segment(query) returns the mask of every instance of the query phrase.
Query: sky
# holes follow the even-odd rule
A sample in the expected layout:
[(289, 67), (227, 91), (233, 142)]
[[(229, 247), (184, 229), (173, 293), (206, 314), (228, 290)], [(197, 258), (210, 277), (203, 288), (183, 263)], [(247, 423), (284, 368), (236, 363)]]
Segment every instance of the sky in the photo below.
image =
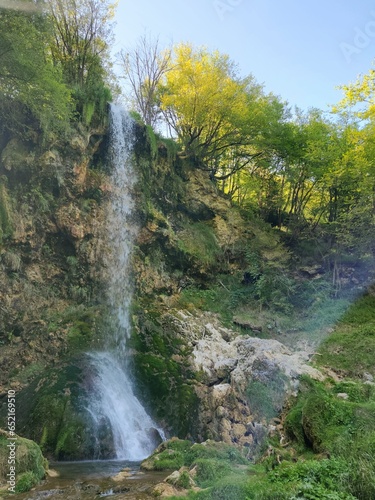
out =
[(116, 17), (114, 54), (123, 49), (130, 49), (143, 34), (159, 37), (160, 44), (165, 46), (182, 42), (187, 42), (226, 54), (239, 66), (240, 74), (244, 76), (252, 74), (258, 83), (264, 84), (265, 90), (279, 96), (285, 101), (304, 110), (314, 107), (327, 111), (344, 95), (335, 87), (355, 81), (360, 74), (365, 74), (373, 65), (375, 57), (375, 2), (368, 0), (153, 0), (119, 0)]

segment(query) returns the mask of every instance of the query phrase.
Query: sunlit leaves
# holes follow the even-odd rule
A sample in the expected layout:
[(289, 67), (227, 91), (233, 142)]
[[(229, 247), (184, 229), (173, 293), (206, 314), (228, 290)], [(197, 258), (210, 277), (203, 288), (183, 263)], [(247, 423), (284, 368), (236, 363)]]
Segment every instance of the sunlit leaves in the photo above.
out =
[(198, 157), (201, 161), (210, 160), (220, 152), (229, 147), (248, 141), (245, 130), (249, 113), (246, 90), (249, 82), (238, 78), (235, 67), (228, 57), (217, 52), (210, 53), (205, 49), (194, 49), (189, 43), (176, 46), (170, 72), (166, 73), (165, 84), (160, 89), (161, 108), (169, 125), (175, 132), (187, 155)]

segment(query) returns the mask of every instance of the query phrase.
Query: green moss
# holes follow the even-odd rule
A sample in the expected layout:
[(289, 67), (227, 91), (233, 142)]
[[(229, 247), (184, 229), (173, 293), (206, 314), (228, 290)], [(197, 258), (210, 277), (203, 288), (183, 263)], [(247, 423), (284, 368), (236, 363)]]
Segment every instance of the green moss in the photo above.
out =
[(145, 125), (147, 141), (150, 148), (151, 158), (155, 159), (157, 157), (158, 149), (157, 137), (153, 129), (150, 125)]
[(375, 367), (373, 360), (375, 349), (375, 298), (371, 295), (365, 295), (355, 302), (344, 315), (332, 334), (324, 341), (319, 350), (319, 356), (316, 361), (320, 365), (328, 366), (332, 369), (353, 378), (362, 378), (364, 373), (367, 372), (375, 376)]
[[(15, 465), (17, 478), (16, 483), (16, 492), (22, 492), (27, 491), (36, 485), (45, 475), (45, 471), (48, 467), (48, 463), (43, 456), (40, 448), (35, 442), (18, 436), (15, 442)], [(8, 459), (9, 457), (9, 450), (8, 445), (10, 442), (5, 435), (0, 434), (0, 478), (7, 479), (6, 475), (9, 471)]]
[(360, 325), (366, 325), (370, 323), (375, 322), (375, 295), (364, 295), (355, 302), (347, 311), (341, 318), (341, 323), (345, 324)]
[(180, 488), (187, 489), (191, 488), (190, 487), (191, 480), (188, 472), (186, 471), (182, 471), (179, 478), (176, 483), (176, 486)]
[[(305, 377), (296, 403), (286, 417), (285, 428), (290, 437), (299, 443), (300, 449), (304, 447), (311, 448), (318, 453), (327, 453), (334, 459), (345, 463), (346, 485), (346, 492), (362, 499), (373, 498), (375, 494), (375, 465), (373, 458), (375, 451), (375, 402), (373, 388), (368, 389), (365, 384), (357, 384), (347, 381), (329, 385), (314, 381)], [(336, 395), (345, 388), (349, 397), (346, 401)]]
[(197, 466), (197, 471), (196, 480), (200, 486), (204, 487), (206, 485), (211, 483), (216, 480), (228, 475), (233, 472), (233, 468), (229, 464), (227, 461), (204, 458), (198, 458), (194, 461), (194, 465)]
[[(18, 430), (39, 443), (45, 453), (53, 456), (57, 459), (80, 459), (92, 456), (94, 443), (91, 442), (89, 424), (85, 419), (83, 390), (81, 386), (82, 380), (82, 370), (73, 364), (67, 366), (49, 370), (35, 380), (17, 395), (18, 421)], [(77, 359), (77, 365), (82, 365), (83, 359)]]
[(15, 491), (18, 493), (26, 492), (38, 484), (39, 480), (33, 472), (29, 471), (19, 475), (17, 479)]
[(171, 163), (176, 161), (178, 150), (179, 152), (179, 145), (175, 140), (166, 138), (162, 138), (160, 142), (160, 146), (165, 148), (167, 152), (167, 158)]
[[(148, 402), (149, 408), (157, 418), (166, 420), (176, 436), (185, 437), (189, 433), (193, 434), (196, 427), (194, 421), (198, 404), (198, 399), (194, 390), (195, 378), (189, 367), (189, 362), (184, 362), (188, 357), (191, 351), (183, 346), (181, 339), (176, 336), (171, 319), (161, 317), (158, 311), (149, 311), (145, 312), (143, 307), (143, 312), (139, 311), (136, 328), (137, 332), (130, 341), (130, 346), (136, 351), (133, 360), (135, 374), (142, 397)], [(174, 359), (174, 355), (179, 357)]]
[[(228, 475), (216, 481), (214, 485), (207, 489), (197, 494), (193, 494), (188, 498), (195, 498), (201, 500), (245, 500), (257, 498), (249, 495), (249, 485), (245, 475), (231, 474), (233, 475)], [(271, 497), (275, 500), (279, 497)]]
[(222, 442), (217, 442), (209, 440), (202, 444), (196, 443), (193, 445), (187, 453), (186, 461), (187, 465), (191, 465), (198, 459), (207, 459), (227, 462), (233, 464), (248, 464), (248, 461), (243, 456), (237, 448)]
[(178, 248), (196, 262), (197, 265), (206, 266), (211, 266), (215, 264), (221, 253), (213, 228), (209, 224), (201, 222), (194, 223), (191, 223), (184, 229), (178, 233)]
[(186, 460), (185, 459), (187, 451), (191, 448), (192, 444), (190, 441), (173, 438), (174, 439), (162, 443), (152, 455), (143, 463), (147, 462), (146, 469), (161, 470), (176, 470), (185, 465)]

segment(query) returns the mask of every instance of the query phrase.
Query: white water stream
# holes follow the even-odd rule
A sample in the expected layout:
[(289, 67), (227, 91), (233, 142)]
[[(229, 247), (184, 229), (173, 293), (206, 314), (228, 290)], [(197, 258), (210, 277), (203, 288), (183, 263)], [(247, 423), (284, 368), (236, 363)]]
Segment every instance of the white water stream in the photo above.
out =
[(101, 426), (110, 426), (116, 459), (139, 461), (150, 455), (158, 443), (159, 436), (164, 439), (163, 431), (158, 428), (135, 395), (127, 364), (126, 342), (130, 335), (130, 322), (129, 311), (132, 295), (132, 288), (130, 276), (130, 260), (133, 240), (137, 229), (132, 219), (133, 207), (132, 190), (136, 181), (131, 162), (131, 156), (134, 139), (134, 122), (123, 108), (111, 104), (110, 145), (112, 168), (112, 183), (113, 189), (108, 224), (109, 255), (105, 256), (106, 265), (108, 273), (108, 287), (107, 292), (116, 325), (115, 331), (109, 335), (106, 351), (89, 354), (94, 375), (93, 386), (88, 409), (98, 430)]

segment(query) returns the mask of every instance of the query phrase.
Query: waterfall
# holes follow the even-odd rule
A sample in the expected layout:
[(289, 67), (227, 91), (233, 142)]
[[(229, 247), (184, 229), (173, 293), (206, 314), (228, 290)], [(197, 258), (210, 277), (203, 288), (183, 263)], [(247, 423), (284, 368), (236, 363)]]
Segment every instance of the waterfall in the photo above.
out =
[(96, 431), (95, 439), (99, 443), (102, 436), (110, 436), (113, 442), (114, 458), (134, 461), (141, 460), (150, 455), (157, 445), (164, 437), (163, 431), (158, 428), (135, 395), (127, 364), (126, 342), (130, 335), (130, 308), (132, 293), (130, 274), (130, 260), (133, 240), (136, 233), (136, 226), (132, 218), (134, 203), (132, 197), (132, 191), (136, 180), (131, 161), (134, 136), (134, 122), (123, 108), (112, 104), (110, 108), (110, 148), (112, 168), (112, 183), (113, 189), (108, 217), (108, 255), (104, 258), (108, 275), (107, 293), (115, 327), (110, 328), (111, 332), (105, 342), (105, 351), (89, 353), (93, 376), (90, 400), (87, 409), (93, 420)]

